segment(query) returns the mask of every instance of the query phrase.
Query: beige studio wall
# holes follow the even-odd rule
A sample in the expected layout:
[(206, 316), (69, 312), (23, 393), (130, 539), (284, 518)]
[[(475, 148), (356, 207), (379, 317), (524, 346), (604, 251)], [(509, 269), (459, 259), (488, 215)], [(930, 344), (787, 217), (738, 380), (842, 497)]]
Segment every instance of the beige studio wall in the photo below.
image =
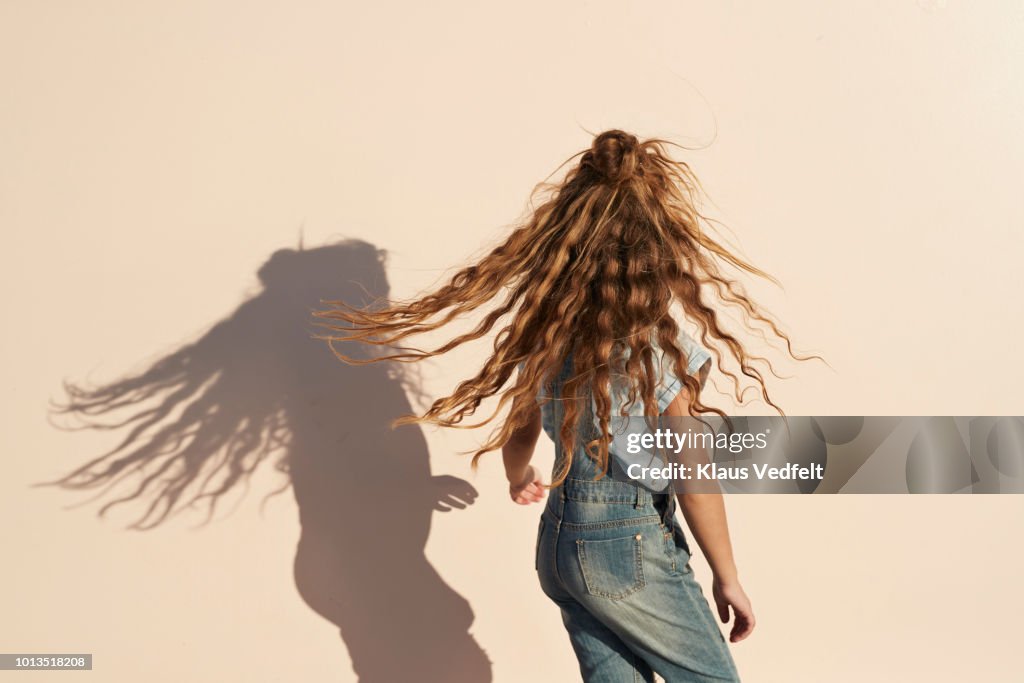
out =
[[(4, 466), (0, 482), (0, 651), (94, 653), (94, 670), (73, 676), (100, 681), (349, 681), (362, 680), (574, 681), (576, 666), (556, 610), (539, 592), (531, 563), (537, 513), (507, 503), (497, 455), (472, 474), (463, 455), (483, 433), (385, 428), (390, 417), (450, 388), (486, 355), (483, 343), (423, 367), (419, 380), (339, 367), (304, 329), (308, 304), (326, 291), (351, 299), (359, 289), (411, 297), (496, 240), (524, 213), (529, 189), (606, 127), (667, 136), (696, 149), (686, 154), (744, 254), (781, 279), (785, 289), (750, 281), (747, 288), (780, 319), (799, 350), (824, 354), (831, 365), (790, 363), (752, 338), (792, 378), (772, 384), (773, 396), (792, 415), (1020, 415), (1020, 276), (1024, 6), (1020, 1), (525, 3), (0, 2), (0, 169)], [(761, 623), (734, 651), (745, 680), (772, 683), (879, 681), (1010, 681), (1019, 675), (1023, 510), (1020, 496), (734, 496), (728, 500), (740, 571)], [(104, 495), (31, 485), (65, 475), (119, 445), (132, 428), (74, 430), (49, 404), (68, 400), (64, 384), (108, 388), (94, 406), (125, 400), (128, 415), (157, 422), (119, 454), (165, 470), (144, 495), (97, 517), (101, 505), (131, 492), (138, 475)], [(255, 474), (228, 480), (210, 524), (200, 504), (143, 531), (123, 527), (218, 463)], [(1, 673), (0, 679), (66, 680), (72, 673)], [(442, 512), (452, 498), (473, 504)]]

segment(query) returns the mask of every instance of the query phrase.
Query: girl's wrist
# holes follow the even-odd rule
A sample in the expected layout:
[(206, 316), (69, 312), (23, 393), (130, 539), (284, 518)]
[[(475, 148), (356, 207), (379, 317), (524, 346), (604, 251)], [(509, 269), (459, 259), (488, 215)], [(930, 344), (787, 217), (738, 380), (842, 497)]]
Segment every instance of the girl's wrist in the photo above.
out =
[[(738, 569), (731, 548), (728, 544), (724, 544), (719, 547), (713, 548), (702, 548), (705, 552), (705, 556), (708, 561), (709, 567), (712, 573), (714, 581), (723, 585), (738, 584)], [(713, 550), (710, 554), (707, 550)]]
[(713, 570), (713, 580), (722, 585), (730, 585), (739, 584), (738, 573), (735, 567), (725, 569)]
[(530, 465), (518, 467), (505, 467), (507, 481), (513, 485), (522, 483), (527, 477), (529, 473)]

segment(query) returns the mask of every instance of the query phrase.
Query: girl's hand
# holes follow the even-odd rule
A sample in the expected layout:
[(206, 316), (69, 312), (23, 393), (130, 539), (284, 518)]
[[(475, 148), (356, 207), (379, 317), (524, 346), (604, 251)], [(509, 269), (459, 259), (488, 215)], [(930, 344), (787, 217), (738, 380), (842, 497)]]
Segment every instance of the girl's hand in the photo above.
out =
[(540, 473), (534, 466), (528, 465), (526, 470), (522, 477), (517, 481), (510, 481), (509, 493), (513, 502), (522, 505), (539, 502), (543, 499), (545, 491)]
[(716, 577), (713, 581), (713, 595), (719, 616), (723, 624), (728, 623), (730, 616), (730, 606), (735, 617), (730, 634), (730, 642), (736, 643), (746, 638), (754, 630), (755, 620), (750, 602), (740, 584), (734, 581), (726, 583), (720, 582)]

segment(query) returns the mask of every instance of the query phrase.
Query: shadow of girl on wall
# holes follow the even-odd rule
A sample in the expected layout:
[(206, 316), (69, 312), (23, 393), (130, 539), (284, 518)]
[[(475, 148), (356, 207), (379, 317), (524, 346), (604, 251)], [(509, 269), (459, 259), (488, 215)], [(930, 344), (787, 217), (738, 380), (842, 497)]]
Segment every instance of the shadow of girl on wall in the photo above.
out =
[[(469, 631), (474, 616), (470, 604), (443, 580), (424, 554), (433, 513), (468, 507), (478, 494), (468, 482), (454, 477), (431, 475), (427, 443), (418, 425), (391, 429), (391, 419), (411, 411), (409, 395), (418, 393), (418, 382), (396, 362), (351, 367), (337, 360), (323, 341), (314, 339), (310, 313), (325, 299), (341, 300), (359, 306), (388, 293), (383, 252), (363, 241), (347, 240), (311, 249), (281, 249), (257, 271), (263, 289), (198, 338), (163, 357), (140, 372), (101, 386), (86, 387), (65, 382), (68, 401), (55, 405), (54, 413), (74, 416), (88, 428), (121, 430), (126, 434), (117, 446), (56, 480), (36, 485), (80, 489), (128, 488), (98, 509), (101, 516), (113, 506), (134, 501), (145, 509), (130, 528), (152, 529), (186, 508), (205, 505), (209, 522), (221, 497), (249, 478), (264, 461), (271, 461), (288, 479), (273, 495), (293, 488), (302, 526), (293, 569), (298, 591), (309, 607), (338, 627), (360, 681), (370, 683), (410, 680), (478, 683), (492, 680), (490, 661)], [(115, 423), (95, 419), (124, 411), (129, 415)]]

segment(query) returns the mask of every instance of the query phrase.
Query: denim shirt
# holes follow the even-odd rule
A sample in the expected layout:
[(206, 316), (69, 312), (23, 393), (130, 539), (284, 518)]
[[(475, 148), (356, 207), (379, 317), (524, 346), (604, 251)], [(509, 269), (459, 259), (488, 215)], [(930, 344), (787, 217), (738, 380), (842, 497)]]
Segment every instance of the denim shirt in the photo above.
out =
[[(541, 385), (536, 400), (541, 403), (542, 426), (546, 434), (558, 445), (558, 431), (562, 421), (563, 412), (557, 397), (562, 384), (572, 375), (573, 358), (571, 352), (567, 357), (552, 387), (554, 398), (548, 402), (545, 386)], [(673, 373), (671, 357), (652, 340), (656, 359), (660, 360), (655, 367), (659, 377), (655, 393), (660, 415), (670, 405), (683, 386), (682, 380)], [(686, 374), (695, 375), (711, 355), (685, 332), (681, 332), (677, 340), (688, 360)], [(611, 387), (612, 416), (617, 416), (628, 395), (628, 387), (620, 377), (612, 377)], [(596, 431), (594, 404), (591, 400), (590, 419), (580, 419), (577, 435), (589, 440)], [(627, 413), (631, 416), (643, 416), (643, 403), (637, 399)]]

